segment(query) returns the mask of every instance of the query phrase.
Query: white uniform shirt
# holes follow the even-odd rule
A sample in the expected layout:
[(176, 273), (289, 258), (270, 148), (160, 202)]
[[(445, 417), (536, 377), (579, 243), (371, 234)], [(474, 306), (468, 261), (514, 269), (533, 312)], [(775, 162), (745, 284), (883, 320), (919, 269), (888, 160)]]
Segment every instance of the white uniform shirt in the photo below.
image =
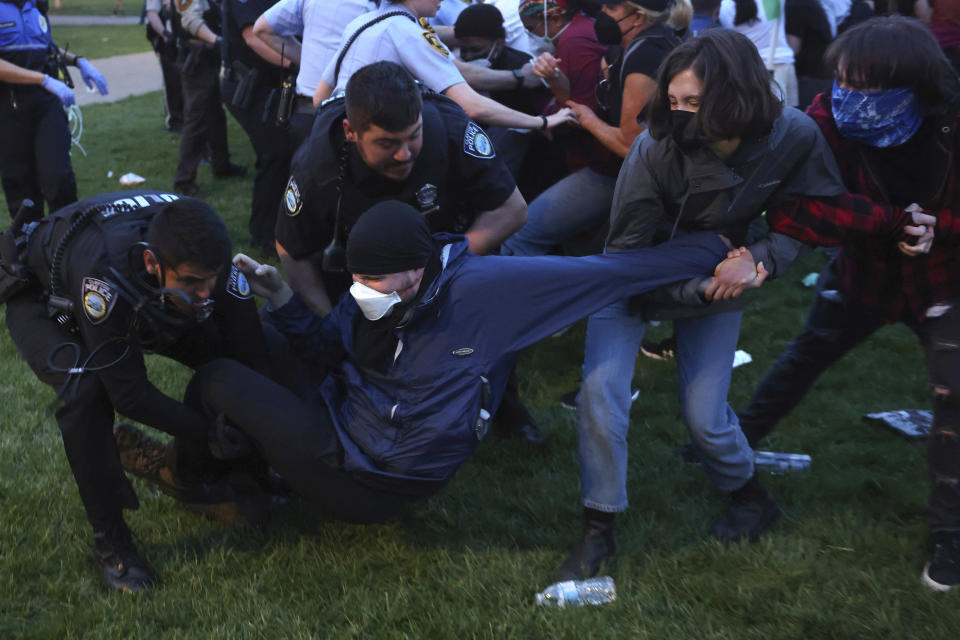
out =
[(329, 60), (334, 57), (340, 45), (345, 27), (355, 18), (376, 8), (375, 2), (367, 0), (280, 0), (263, 14), (267, 23), (280, 36), (302, 36), (302, 51), (300, 68), (296, 81), (296, 90), (299, 95), (312, 96)]
[[(782, 4), (781, 0), (756, 0), (758, 11), (757, 15), (758, 21), (751, 24), (747, 23), (735, 26), (733, 24), (736, 11), (736, 6), (733, 0), (722, 0), (719, 17), (719, 21), (722, 27), (734, 29), (748, 37), (757, 47), (764, 64), (769, 68), (770, 56), (770, 48), (773, 38), (774, 29), (778, 29), (776, 47), (773, 60), (773, 64), (792, 64), (794, 60), (794, 54), (787, 41), (784, 24)], [(778, 22), (777, 16), (781, 16)]]
[(334, 95), (344, 91), (349, 78), (359, 69), (374, 62), (389, 61), (402, 65), (417, 79), (429, 88), (439, 93), (455, 84), (466, 82), (454, 63), (452, 55), (431, 30), (424, 29), (410, 10), (399, 4), (383, 2), (381, 8), (377, 11), (365, 14), (352, 21), (343, 32), (342, 48), (359, 28), (385, 13), (393, 11), (402, 11), (408, 15), (387, 18), (366, 29), (355, 39), (344, 57), (338, 77), (334, 78), (336, 62), (340, 49), (329, 61), (322, 75), (322, 79), (334, 87)]

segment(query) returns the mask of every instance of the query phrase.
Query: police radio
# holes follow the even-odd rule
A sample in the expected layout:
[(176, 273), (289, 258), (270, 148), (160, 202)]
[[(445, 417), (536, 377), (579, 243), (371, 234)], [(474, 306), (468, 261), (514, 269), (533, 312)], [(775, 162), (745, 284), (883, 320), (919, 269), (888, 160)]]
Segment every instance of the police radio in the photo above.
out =
[(283, 74), (284, 47), (281, 43), (281, 90), (276, 117), (276, 125), (284, 128), (288, 126), (291, 118), (295, 94), (295, 78), (293, 78), (291, 73)]

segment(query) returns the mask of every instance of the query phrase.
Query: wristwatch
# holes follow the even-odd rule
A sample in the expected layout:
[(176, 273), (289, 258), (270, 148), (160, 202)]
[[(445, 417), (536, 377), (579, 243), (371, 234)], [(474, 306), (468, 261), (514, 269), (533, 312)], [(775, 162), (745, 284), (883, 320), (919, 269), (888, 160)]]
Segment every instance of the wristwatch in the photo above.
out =
[(516, 80), (516, 89), (522, 88), (525, 79), (525, 75), (521, 69), (513, 69), (512, 72)]

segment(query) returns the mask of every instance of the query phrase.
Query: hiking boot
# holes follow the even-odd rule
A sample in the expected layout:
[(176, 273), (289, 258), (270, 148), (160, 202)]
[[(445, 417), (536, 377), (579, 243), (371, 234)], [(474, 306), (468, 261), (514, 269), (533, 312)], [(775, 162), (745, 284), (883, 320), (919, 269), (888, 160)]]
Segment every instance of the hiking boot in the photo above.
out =
[(584, 534), (582, 539), (564, 561), (555, 573), (554, 582), (586, 579), (597, 575), (604, 564), (612, 559), (618, 550), (614, 536), (614, 525), (615, 513), (598, 511), (593, 509), (585, 508), (584, 513)]
[(506, 435), (524, 440), (529, 444), (540, 445), (544, 443), (546, 439), (528, 410), (516, 395), (512, 395), (509, 391), (504, 395), (503, 401), (494, 417), (494, 421), (498, 431)]
[(761, 534), (776, 522), (780, 515), (780, 508), (767, 490), (761, 484), (755, 474), (743, 487), (731, 493), (728, 509), (713, 525), (711, 533), (719, 542), (732, 543), (745, 538), (752, 542), (756, 542)]
[(677, 337), (674, 335), (659, 342), (646, 341), (642, 341), (640, 350), (646, 357), (657, 360), (670, 360), (675, 358), (677, 349)]
[(120, 456), (120, 460), (124, 470), (155, 485), (164, 493), (180, 501), (187, 502), (209, 502), (210, 497), (201, 483), (186, 483), (179, 478), (170, 463), (172, 443), (166, 445), (127, 423), (121, 422), (114, 425), (114, 434)]
[(945, 592), (960, 586), (960, 531), (934, 533), (932, 537), (932, 553), (931, 560), (926, 565), (922, 574), (922, 581), (927, 587), (940, 592)]
[(100, 571), (104, 586), (110, 589), (115, 589), (125, 593), (134, 593), (147, 590), (157, 582), (156, 576), (138, 551), (125, 525), (122, 529), (118, 528), (94, 531), (93, 558), (95, 564)]

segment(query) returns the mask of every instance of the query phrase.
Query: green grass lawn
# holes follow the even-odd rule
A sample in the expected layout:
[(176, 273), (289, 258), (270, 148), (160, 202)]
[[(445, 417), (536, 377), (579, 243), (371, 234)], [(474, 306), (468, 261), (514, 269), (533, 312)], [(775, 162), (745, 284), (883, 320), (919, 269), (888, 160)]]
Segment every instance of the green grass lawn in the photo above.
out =
[(145, 27), (138, 25), (105, 25), (89, 26), (55, 25), (52, 31), (56, 43), (72, 52), (76, 52), (90, 59), (94, 59), (150, 51), (151, 47), (145, 36)]
[[(281, 507), (265, 534), (226, 528), (190, 513), (139, 480), (133, 481), (143, 506), (127, 518), (163, 583), (152, 594), (130, 597), (104, 593), (89, 558), (90, 535), (50, 407), (54, 393), (34, 379), (5, 334), (0, 341), (0, 638), (572, 638), (729, 639), (956, 638), (960, 632), (960, 594), (935, 595), (920, 584), (919, 575), (926, 559), (923, 503), (927, 489), (924, 443), (908, 441), (860, 419), (868, 411), (929, 406), (924, 365), (913, 335), (902, 327), (886, 328), (823, 377), (803, 404), (771, 437), (771, 449), (808, 452), (814, 458), (811, 472), (764, 479), (784, 509), (784, 518), (760, 543), (722, 547), (704, 535), (723, 504), (699, 468), (682, 463), (672, 449), (687, 440), (676, 403), (675, 365), (639, 358), (635, 382), (643, 394), (632, 410), (629, 486), (632, 506), (618, 521), (619, 561), (611, 571), (618, 589), (618, 601), (603, 607), (557, 611), (535, 608), (533, 599), (579, 535), (578, 474), (574, 416), (556, 403), (557, 397), (578, 383), (584, 332), (582, 323), (558, 339), (548, 339), (524, 355), (520, 369), (524, 396), (549, 439), (541, 450), (492, 436), (443, 492), (387, 525), (357, 526), (325, 521), (303, 504)], [(119, 188), (115, 177), (129, 170), (147, 177), (146, 188), (167, 188), (172, 180), (179, 138), (163, 132), (158, 93), (84, 109), (86, 158), (73, 155), (82, 196)], [(743, 404), (770, 363), (801, 324), (811, 293), (798, 280), (824, 263), (816, 253), (753, 295), (739, 344), (755, 361), (734, 371), (731, 403)], [(225, 216), (239, 249), (244, 247), (252, 181), (214, 181), (204, 166), (198, 182), (214, 189), (210, 201)], [(149, 369), (161, 388), (179, 398), (189, 372), (162, 359), (150, 359)], [(253, 154), (240, 129), (231, 121), (230, 138), (235, 160), (252, 166)]]
[[(50, 0), (50, 15), (75, 15), (108, 16), (113, 15), (114, 4), (113, 0), (62, 0), (60, 9), (55, 8), (55, 0)], [(139, 16), (143, 6), (143, 2), (135, 2), (131, 0), (125, 0), (121, 6), (125, 16)]]

